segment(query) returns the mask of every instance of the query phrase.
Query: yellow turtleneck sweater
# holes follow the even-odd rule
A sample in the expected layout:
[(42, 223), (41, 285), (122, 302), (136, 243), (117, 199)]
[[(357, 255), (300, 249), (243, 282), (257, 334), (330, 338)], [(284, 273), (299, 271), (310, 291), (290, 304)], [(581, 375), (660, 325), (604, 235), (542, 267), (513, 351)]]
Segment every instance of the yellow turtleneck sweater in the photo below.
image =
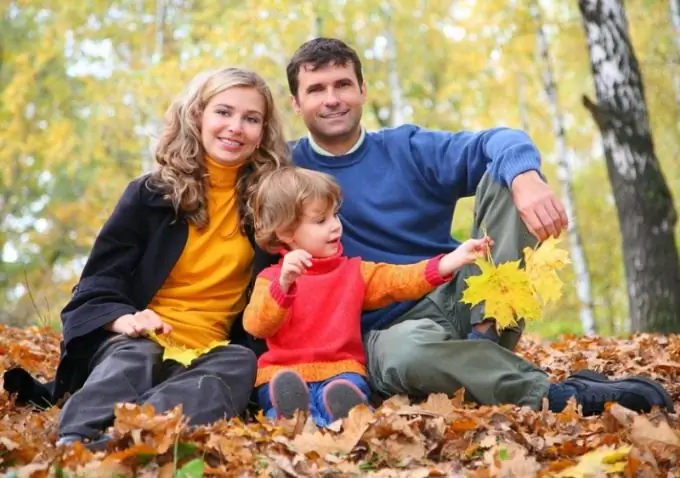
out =
[(169, 338), (171, 342), (191, 348), (204, 348), (214, 341), (226, 341), (233, 320), (245, 308), (245, 292), (251, 277), (251, 269), (254, 252), (249, 240), (240, 230), (235, 188), (239, 166), (225, 166), (206, 156), (206, 163), (209, 175), (208, 203), (209, 225), (202, 230), (198, 230), (193, 224), (189, 224), (188, 240), (180, 257), (163, 285), (148, 306), (173, 328)]

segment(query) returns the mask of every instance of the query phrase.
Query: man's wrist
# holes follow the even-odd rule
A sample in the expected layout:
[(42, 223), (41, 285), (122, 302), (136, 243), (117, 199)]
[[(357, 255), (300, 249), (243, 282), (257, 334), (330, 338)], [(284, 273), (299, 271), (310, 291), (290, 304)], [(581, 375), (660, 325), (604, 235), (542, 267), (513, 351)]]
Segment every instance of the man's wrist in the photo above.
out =
[(538, 180), (543, 181), (541, 176), (537, 170), (529, 170), (518, 174), (514, 177), (511, 183), (511, 189), (517, 187), (521, 187), (524, 182), (528, 181), (534, 182), (532, 181)]

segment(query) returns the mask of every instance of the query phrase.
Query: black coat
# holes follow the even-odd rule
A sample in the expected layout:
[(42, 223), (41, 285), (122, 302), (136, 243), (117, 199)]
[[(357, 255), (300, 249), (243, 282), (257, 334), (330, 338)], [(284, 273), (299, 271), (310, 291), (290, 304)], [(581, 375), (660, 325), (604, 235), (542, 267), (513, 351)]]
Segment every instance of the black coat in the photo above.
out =
[[(61, 355), (54, 382), (42, 384), (21, 368), (9, 369), (4, 375), (4, 389), (11, 393), (16, 393), (18, 404), (33, 403), (40, 406), (52, 406), (67, 393), (72, 393), (82, 386), (89, 372), (90, 359), (102, 342), (113, 334), (102, 327), (124, 314), (144, 310), (165, 281), (183, 251), (188, 235), (188, 224), (182, 217), (177, 218), (170, 203), (147, 187), (148, 174), (130, 182), (114, 210), (97, 237), (78, 283), (74, 288), (72, 298), (62, 311), (63, 339), (61, 343)], [(248, 346), (259, 355), (265, 348), (264, 342), (244, 333), (241, 316), (233, 324), (230, 336), (231, 342)], [(277, 261), (278, 257), (264, 252), (254, 243), (252, 231), (247, 231), (255, 250), (252, 281), (248, 291), (249, 295), (255, 277), (261, 270)]]

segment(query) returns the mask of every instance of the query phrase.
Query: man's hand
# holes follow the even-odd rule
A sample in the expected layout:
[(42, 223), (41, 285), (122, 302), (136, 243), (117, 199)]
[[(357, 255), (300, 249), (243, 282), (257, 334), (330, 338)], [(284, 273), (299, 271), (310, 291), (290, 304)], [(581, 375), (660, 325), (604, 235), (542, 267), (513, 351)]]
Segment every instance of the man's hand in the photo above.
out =
[(134, 338), (145, 335), (150, 332), (154, 332), (162, 334), (168, 333), (173, 329), (170, 325), (164, 322), (156, 313), (148, 309), (132, 314), (127, 314), (120, 317), (109, 324), (106, 328), (113, 332), (129, 336)]
[(288, 291), (297, 278), (304, 273), (306, 269), (312, 265), (312, 255), (308, 252), (302, 249), (296, 249), (286, 254), (283, 260), (279, 284), (284, 293), (288, 293)]
[(558, 237), (568, 226), (568, 220), (563, 203), (555, 195), (549, 186), (544, 182), (536, 171), (527, 171), (516, 176), (511, 185), (512, 196), (521, 218), (531, 233), (541, 242), (551, 236)]

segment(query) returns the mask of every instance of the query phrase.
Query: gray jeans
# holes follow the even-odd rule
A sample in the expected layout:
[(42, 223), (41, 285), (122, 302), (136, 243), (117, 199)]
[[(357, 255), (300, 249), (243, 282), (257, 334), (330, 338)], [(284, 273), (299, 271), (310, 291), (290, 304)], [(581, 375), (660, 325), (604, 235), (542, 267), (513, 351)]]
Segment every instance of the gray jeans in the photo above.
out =
[(91, 361), (89, 377), (81, 388), (68, 399), (60, 413), (59, 435), (75, 434), (89, 438), (96, 438), (114, 420), (114, 405), (121, 402), (150, 403), (158, 413), (169, 410), (180, 404), (191, 425), (206, 424), (241, 414), (247, 406), (255, 380), (256, 370), (256, 357), (250, 349), (236, 345), (216, 348), (198, 358), (187, 368), (175, 362), (162, 361), (163, 349), (156, 343), (148, 339), (117, 336), (103, 343)]
[[(471, 265), (462, 269), (450, 283), (441, 286), (424, 298), (388, 328), (369, 332), (365, 337), (369, 377), (372, 387), (382, 396), (404, 394), (420, 398), (432, 393), (453, 394), (463, 386), (469, 398), (483, 404), (509, 403), (540, 408), (549, 386), (547, 374), (513, 352), (522, 334), (523, 322), (519, 328), (504, 330), (499, 344), (484, 340), (465, 340), (473, 325), (482, 321), (484, 312), (482, 304), (472, 308), (460, 301), (466, 278), (479, 273), (477, 266)], [(493, 260), (497, 263), (522, 258), (523, 247), (532, 247), (537, 243), (522, 221), (512, 199), (510, 190), (492, 181), (487, 172), (476, 190), (472, 237), (481, 237), (483, 228), (495, 243), (492, 252)]]

